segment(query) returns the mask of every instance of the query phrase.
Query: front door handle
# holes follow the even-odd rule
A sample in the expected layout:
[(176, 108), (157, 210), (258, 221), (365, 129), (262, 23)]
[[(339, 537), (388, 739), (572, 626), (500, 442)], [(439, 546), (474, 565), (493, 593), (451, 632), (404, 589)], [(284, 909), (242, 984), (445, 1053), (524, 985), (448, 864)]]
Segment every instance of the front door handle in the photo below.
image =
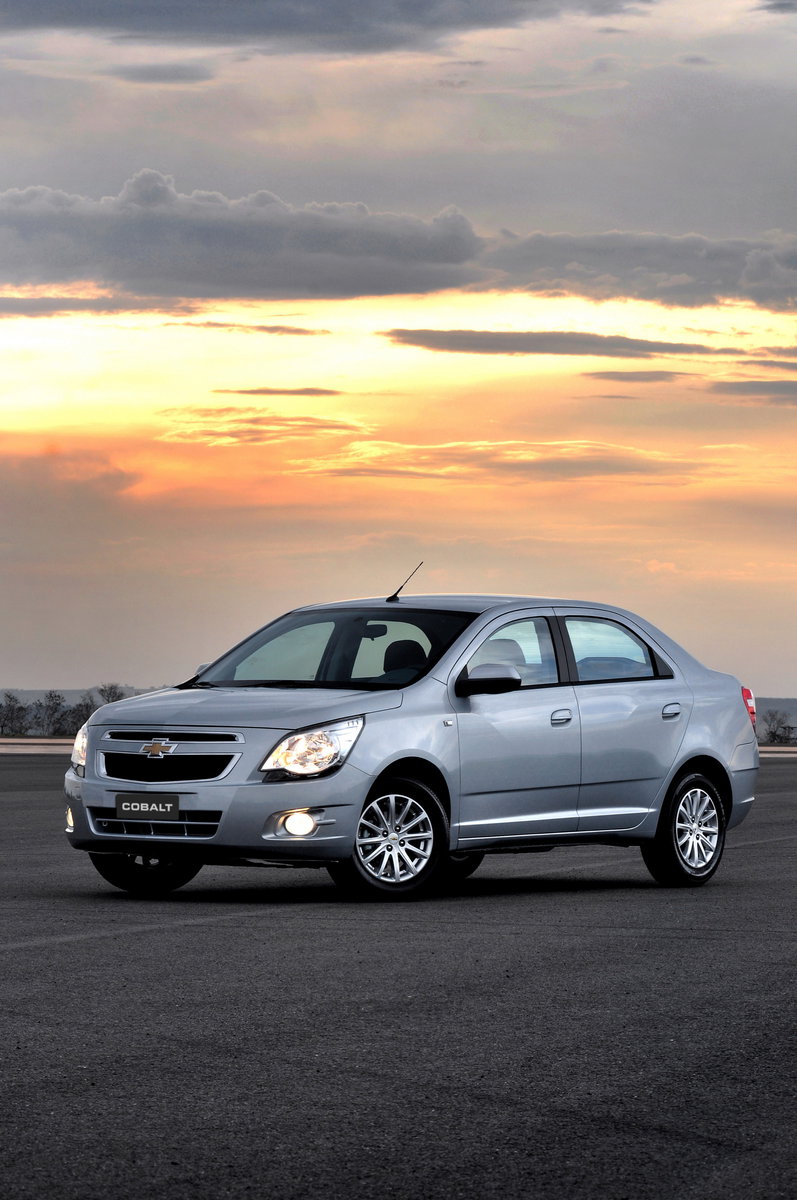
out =
[(681, 706), (679, 702), (672, 702), (664, 706), (662, 710), (662, 718), (666, 720), (674, 719), (680, 716), (681, 710)]
[(568, 709), (560, 709), (554, 711), (551, 715), (551, 725), (564, 725), (572, 721), (572, 712)]

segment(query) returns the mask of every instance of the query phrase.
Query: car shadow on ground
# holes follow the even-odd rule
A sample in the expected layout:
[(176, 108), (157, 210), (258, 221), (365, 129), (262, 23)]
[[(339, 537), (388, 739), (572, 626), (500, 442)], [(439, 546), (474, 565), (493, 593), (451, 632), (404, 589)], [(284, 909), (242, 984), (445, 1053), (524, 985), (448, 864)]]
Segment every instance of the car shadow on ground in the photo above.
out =
[(547, 878), (520, 876), (508, 878), (472, 878), (455, 886), (398, 902), (395, 898), (383, 899), (377, 895), (365, 898), (351, 897), (327, 880), (263, 881), (259, 883), (225, 883), (220, 880), (209, 887), (198, 880), (167, 896), (153, 899), (135, 897), (121, 891), (97, 890), (93, 885), (85, 889), (71, 889), (67, 895), (70, 900), (87, 901), (103, 905), (167, 905), (169, 909), (250, 905), (255, 906), (269, 905), (280, 906), (325, 905), (366, 907), (372, 905), (401, 904), (413, 907), (466, 902), (511, 896), (552, 894), (591, 895), (598, 893), (660, 890), (654, 880), (641, 876), (637, 878), (615, 874), (601, 878), (585, 873), (577, 877)]

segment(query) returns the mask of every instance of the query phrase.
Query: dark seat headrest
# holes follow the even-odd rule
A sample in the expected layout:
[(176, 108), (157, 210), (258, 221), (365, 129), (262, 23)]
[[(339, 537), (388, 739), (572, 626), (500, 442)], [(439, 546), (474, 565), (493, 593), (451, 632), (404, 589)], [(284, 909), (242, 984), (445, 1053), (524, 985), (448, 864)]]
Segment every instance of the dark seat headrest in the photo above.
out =
[(425, 668), (427, 659), (426, 653), (419, 643), (410, 639), (394, 641), (387, 647), (384, 657), (384, 672), (399, 670), (415, 670), (419, 671)]

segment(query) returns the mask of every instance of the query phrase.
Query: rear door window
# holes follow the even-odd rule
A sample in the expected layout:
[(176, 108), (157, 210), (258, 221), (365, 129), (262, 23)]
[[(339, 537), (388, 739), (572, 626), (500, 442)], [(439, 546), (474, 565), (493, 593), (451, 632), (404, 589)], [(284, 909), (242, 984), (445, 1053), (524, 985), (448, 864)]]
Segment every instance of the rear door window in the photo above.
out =
[(566, 617), (564, 622), (572, 649), (579, 682), (595, 682), (615, 680), (649, 679), (657, 677), (658, 671), (653, 653), (645, 643), (627, 628), (609, 619), (586, 617)]

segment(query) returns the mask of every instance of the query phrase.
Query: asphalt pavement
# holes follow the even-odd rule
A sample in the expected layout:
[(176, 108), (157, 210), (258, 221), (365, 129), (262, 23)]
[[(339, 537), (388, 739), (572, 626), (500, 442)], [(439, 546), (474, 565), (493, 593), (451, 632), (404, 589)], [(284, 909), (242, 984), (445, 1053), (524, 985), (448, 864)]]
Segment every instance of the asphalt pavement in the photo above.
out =
[(5, 1200), (316, 1200), (660, 1200), (793, 1200), (797, 1193), (795, 1142), (795, 851), (797, 847), (797, 758), (765, 759), (753, 813), (730, 837), (719, 872), (705, 888), (681, 891), (656, 887), (636, 851), (587, 846), (543, 855), (492, 857), (455, 894), (400, 906), (346, 902), (323, 871), (205, 868), (193, 882), (166, 901), (136, 901), (109, 887), (64, 839), (61, 780), (65, 764), (56, 757), (0, 757), (2, 1104), (0, 1195)]

